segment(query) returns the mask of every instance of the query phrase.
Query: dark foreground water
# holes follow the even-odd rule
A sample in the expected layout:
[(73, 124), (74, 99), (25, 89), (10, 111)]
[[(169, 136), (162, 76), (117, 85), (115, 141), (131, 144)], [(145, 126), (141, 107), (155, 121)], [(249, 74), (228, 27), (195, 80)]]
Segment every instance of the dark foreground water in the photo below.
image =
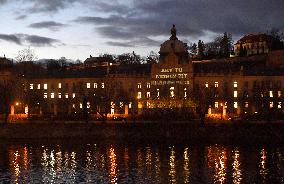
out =
[(278, 183), (284, 183), (284, 147), (280, 146), (259, 146), (213, 145), (171, 144), (149, 144), (145, 143), (141, 144), (119, 143), (79, 143), (73, 144), (71, 140), (61, 141), (62, 142), (26, 143), (0, 143), (0, 183), (111, 183), (199, 183), (269, 183), (273, 184)]

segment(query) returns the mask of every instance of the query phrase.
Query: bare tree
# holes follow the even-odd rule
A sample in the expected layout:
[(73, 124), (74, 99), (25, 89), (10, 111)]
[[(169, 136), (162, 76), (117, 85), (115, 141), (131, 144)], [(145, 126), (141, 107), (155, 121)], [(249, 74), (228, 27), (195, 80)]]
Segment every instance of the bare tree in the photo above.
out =
[(29, 48), (25, 48), (27, 49), (20, 50), (18, 53), (17, 57), (14, 59), (18, 62), (31, 62), (37, 60), (37, 57), (34, 51), (35, 50), (33, 50)]

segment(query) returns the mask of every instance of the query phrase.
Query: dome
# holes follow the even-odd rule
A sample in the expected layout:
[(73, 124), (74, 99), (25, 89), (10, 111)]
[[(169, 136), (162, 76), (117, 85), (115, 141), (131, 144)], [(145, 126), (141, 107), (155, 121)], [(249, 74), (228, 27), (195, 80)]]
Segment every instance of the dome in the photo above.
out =
[(161, 53), (168, 53), (172, 52), (179, 53), (187, 53), (188, 48), (186, 43), (183, 42), (177, 39), (175, 40), (170, 40), (172, 39), (165, 41), (162, 45), (161, 43), (160, 52)]

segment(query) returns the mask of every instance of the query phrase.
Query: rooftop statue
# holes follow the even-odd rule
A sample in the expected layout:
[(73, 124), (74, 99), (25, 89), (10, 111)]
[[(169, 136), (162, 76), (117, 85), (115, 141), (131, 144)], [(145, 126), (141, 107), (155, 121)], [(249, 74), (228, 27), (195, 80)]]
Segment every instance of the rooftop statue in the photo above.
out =
[(171, 30), (171, 35), (170, 40), (178, 40), (176, 36), (176, 29), (174, 23), (173, 26)]

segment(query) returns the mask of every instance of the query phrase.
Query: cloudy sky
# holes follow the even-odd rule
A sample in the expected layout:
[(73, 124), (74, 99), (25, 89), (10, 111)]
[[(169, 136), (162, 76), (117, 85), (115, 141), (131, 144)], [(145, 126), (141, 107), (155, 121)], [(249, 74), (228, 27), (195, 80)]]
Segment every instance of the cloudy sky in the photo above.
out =
[(57, 58), (64, 56), (67, 58), (84, 60), (91, 55), (96, 56), (102, 53), (111, 53), (118, 54), (134, 51), (139, 54), (145, 56), (152, 50), (158, 52), (160, 44), (170, 37), (170, 29), (173, 23), (176, 24), (179, 39), (187, 42), (195, 42), (200, 39), (207, 41), (226, 31), (232, 34), (234, 39), (238, 39), (242, 34), (264, 32), (273, 28), (284, 30), (284, 0), (0, 0), (0, 56), (5, 55), (10, 58), (16, 57), (19, 50), (30, 47), (33, 49), (39, 58)]

